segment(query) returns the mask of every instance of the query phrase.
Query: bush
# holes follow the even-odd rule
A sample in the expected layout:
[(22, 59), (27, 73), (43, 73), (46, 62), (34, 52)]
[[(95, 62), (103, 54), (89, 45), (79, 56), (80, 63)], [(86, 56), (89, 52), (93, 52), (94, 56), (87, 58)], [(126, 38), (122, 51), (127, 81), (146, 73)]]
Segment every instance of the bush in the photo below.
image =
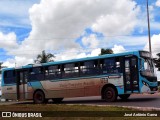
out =
[(160, 92), (160, 86), (158, 86), (158, 92)]

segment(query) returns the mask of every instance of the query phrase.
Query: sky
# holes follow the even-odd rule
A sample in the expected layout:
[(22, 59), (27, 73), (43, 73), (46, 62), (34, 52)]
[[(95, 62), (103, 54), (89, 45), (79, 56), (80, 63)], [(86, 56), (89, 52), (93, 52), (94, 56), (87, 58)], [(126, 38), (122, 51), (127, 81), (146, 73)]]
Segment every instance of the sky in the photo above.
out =
[[(148, 34), (147, 23), (146, 4), (146, 0), (0, 0), (0, 61), (4, 63), (3, 65), (9, 67), (20, 66), (32, 63), (36, 58), (37, 54), (41, 53), (42, 49), (47, 52), (52, 53), (56, 56), (55, 61), (70, 59), (86, 57), (95, 56), (99, 54), (101, 48), (110, 48), (116, 53), (139, 50), (148, 50)], [(150, 25), (151, 29), (151, 40), (153, 54), (154, 58), (159, 51), (160, 53), (160, 0), (149, 0)]]

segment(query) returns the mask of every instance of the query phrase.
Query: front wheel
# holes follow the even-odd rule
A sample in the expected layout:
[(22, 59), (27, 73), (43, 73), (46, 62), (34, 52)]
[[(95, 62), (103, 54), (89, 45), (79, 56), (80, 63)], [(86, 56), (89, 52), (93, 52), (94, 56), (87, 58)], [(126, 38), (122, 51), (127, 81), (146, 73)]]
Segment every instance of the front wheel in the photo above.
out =
[(119, 95), (119, 97), (123, 100), (127, 100), (130, 96), (130, 94), (122, 94), (124, 95)]
[(43, 92), (41, 91), (37, 91), (34, 93), (33, 100), (35, 104), (41, 104), (46, 102), (45, 96)]
[(117, 95), (116, 90), (112, 87), (108, 87), (104, 90), (103, 94), (103, 98), (108, 102), (112, 102), (117, 100)]
[(53, 102), (58, 103), (62, 102), (63, 98), (53, 98), (53, 100), (52, 98)]

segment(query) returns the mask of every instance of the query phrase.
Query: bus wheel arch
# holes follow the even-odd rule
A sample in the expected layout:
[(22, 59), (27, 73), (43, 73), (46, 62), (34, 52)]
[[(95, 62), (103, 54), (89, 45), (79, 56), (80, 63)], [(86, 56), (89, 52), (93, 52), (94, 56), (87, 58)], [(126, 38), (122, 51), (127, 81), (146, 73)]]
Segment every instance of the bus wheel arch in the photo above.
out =
[(47, 99), (45, 97), (45, 93), (42, 91), (44, 90), (38, 89), (36, 91), (35, 89), (33, 96), (33, 100), (35, 104), (42, 104), (47, 102)]
[[(106, 84), (106, 86), (105, 84), (101, 90), (101, 95), (102, 99), (106, 100), (107, 102), (111, 102), (116, 101), (118, 96), (118, 92), (116, 88), (113, 84)], [(108, 93), (110, 96), (109, 98), (107, 95)]]

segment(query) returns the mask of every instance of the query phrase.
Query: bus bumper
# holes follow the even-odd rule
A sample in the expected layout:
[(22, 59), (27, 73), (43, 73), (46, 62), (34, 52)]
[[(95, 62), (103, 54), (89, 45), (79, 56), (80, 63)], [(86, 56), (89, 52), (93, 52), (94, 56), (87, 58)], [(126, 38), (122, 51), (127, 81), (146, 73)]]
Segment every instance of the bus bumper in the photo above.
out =
[(157, 85), (156, 87), (150, 87), (151, 91), (156, 92), (158, 89)]

